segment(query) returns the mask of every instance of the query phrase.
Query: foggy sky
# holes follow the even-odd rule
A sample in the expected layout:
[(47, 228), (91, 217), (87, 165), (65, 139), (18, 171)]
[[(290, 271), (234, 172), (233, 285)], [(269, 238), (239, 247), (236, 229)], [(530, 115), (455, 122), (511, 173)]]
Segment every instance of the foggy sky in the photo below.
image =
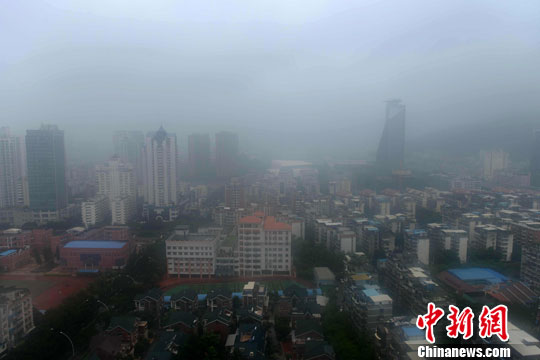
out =
[(122, 129), (155, 130), (161, 125), (178, 135), (181, 149), (185, 149), (188, 135), (193, 132), (238, 131), (243, 152), (280, 158), (301, 158), (332, 156), (347, 158), (365, 158), (373, 154), (383, 127), (384, 99), (400, 97), (407, 105), (407, 137), (409, 141), (423, 134), (464, 123), (497, 120), (540, 119), (540, 5), (539, 1), (474, 1), (470, 0), (382, 1), (177, 1), (168, 0), (134, 1), (97, 0), (87, 1), (53, 0), (46, 1), (0, 0), (0, 125), (7, 125), (20, 134), (43, 123), (56, 123), (65, 131), (70, 158), (105, 158), (111, 150), (112, 131)]

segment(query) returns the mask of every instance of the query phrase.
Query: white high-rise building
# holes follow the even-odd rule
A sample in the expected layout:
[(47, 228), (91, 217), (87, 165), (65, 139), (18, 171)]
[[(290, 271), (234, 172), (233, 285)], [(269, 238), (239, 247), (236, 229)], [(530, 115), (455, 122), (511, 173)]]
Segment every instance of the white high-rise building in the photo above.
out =
[(136, 185), (134, 173), (132, 165), (124, 162), (118, 157), (113, 157), (106, 164), (97, 166), (96, 169), (97, 182), (98, 186), (97, 193), (111, 198), (130, 196), (136, 197)]
[(26, 180), (26, 170), (23, 141), (20, 137), (11, 136), (9, 128), (0, 128), (0, 208), (18, 206), (28, 205), (28, 196)]
[(111, 210), (112, 218), (112, 224), (122, 225), (127, 223), (134, 216), (136, 209), (136, 176), (132, 165), (123, 161), (118, 157), (113, 157), (107, 163), (96, 167), (96, 173), (98, 189), (97, 190), (98, 195), (105, 196), (110, 200), (109, 206)]
[(490, 151), (482, 151), (483, 169), (483, 173), (484, 179), (488, 180), (492, 179), (496, 171), (506, 169), (508, 166), (508, 153), (501, 150), (494, 150)]
[(177, 204), (177, 178), (176, 174), (177, 152), (177, 143), (175, 134), (168, 134), (161, 126), (158, 132), (147, 134), (143, 151), (144, 177), (144, 196), (145, 202), (151, 205), (162, 207)]

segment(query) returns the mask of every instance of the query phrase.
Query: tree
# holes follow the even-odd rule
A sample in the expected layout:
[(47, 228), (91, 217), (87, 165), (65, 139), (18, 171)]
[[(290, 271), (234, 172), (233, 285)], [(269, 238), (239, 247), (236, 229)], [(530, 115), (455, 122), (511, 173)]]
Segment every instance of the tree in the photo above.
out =
[(275, 319), (275, 322), (274, 327), (278, 341), (282, 341), (286, 340), (289, 335), (291, 330), (289, 326), (289, 320), (283, 317), (279, 317)]
[(35, 262), (40, 265), (42, 264), (42, 260), (38, 249), (39, 248), (33, 247), (31, 253), (34, 258)]
[(226, 355), (226, 352), (221, 344), (219, 336), (215, 334), (203, 334), (202, 336), (192, 335), (181, 351), (176, 355), (175, 359), (184, 360), (218, 360), (225, 359)]
[(44, 247), (42, 251), (44, 263), (49, 264), (53, 262), (53, 254), (50, 248), (51, 247)]

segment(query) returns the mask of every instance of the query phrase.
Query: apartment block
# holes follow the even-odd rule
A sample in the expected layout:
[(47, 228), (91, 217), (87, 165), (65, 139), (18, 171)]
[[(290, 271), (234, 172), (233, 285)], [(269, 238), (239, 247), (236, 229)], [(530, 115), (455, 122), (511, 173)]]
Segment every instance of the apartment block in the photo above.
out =
[(255, 275), (290, 274), (292, 263), (291, 245), (292, 229), (290, 225), (276, 221), (274, 217), (270, 216), (264, 217), (250, 216), (239, 219), (238, 226), (238, 248), (239, 274), (244, 276)]
[(170, 276), (187, 277), (210, 277), (215, 275), (216, 265), (216, 255), (218, 243), (218, 238), (215, 234), (209, 233), (190, 233), (187, 226), (178, 226), (173, 233), (166, 241), (167, 270)]
[(105, 196), (96, 196), (96, 197), (87, 201), (82, 202), (81, 207), (81, 214), (83, 223), (86, 228), (90, 227), (103, 222), (106, 220), (110, 213), (110, 208), (109, 199)]
[(13, 347), (25, 336), (34, 329), (32, 302), (31, 294), (29, 290), (25, 288), (7, 287), (0, 286), (0, 358), (8, 350)]

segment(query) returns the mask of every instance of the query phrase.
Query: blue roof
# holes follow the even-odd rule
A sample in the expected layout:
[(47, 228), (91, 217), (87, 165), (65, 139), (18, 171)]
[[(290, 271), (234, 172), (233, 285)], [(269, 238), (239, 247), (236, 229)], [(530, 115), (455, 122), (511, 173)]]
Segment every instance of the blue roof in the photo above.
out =
[(7, 250), (0, 253), (0, 256), (6, 256), (14, 253), (18, 250), (12, 249), (8, 250)]
[(369, 297), (372, 296), (376, 296), (380, 295), (379, 291), (376, 289), (370, 288), (372, 289), (366, 289), (361, 291), (365, 294), (365, 295)]
[(244, 298), (243, 297), (243, 296), (242, 292), (234, 292), (231, 294), (231, 298), (238, 297), (240, 299)]
[(507, 281), (509, 279), (501, 274), (491, 269), (487, 268), (480, 268), (472, 267), (474, 268), (452, 269), (447, 271), (461, 280), (466, 282), (468, 281), (472, 282), (480, 280), (486, 281), (492, 284), (495, 284)]
[(419, 337), (423, 338), (424, 336), (424, 331), (421, 330), (414, 326), (408, 326), (402, 328), (404, 333), (405, 334), (407, 338), (414, 338)]
[(107, 248), (110, 249), (119, 249), (124, 247), (128, 243), (119, 241), (96, 241), (78, 240), (76, 241), (71, 241), (66, 244), (63, 248), (69, 248), (92, 249)]
[(279, 296), (283, 296), (284, 293), (283, 290), (278, 290), (278, 294)]
[(207, 296), (207, 294), (198, 294), (197, 297), (198, 297), (198, 301), (202, 301), (206, 300)]
[(171, 301), (171, 296), (164, 296), (163, 299), (163, 301), (167, 303)]
[(78, 272), (83, 273), (98, 273), (99, 271), (99, 269), (79, 269)]

